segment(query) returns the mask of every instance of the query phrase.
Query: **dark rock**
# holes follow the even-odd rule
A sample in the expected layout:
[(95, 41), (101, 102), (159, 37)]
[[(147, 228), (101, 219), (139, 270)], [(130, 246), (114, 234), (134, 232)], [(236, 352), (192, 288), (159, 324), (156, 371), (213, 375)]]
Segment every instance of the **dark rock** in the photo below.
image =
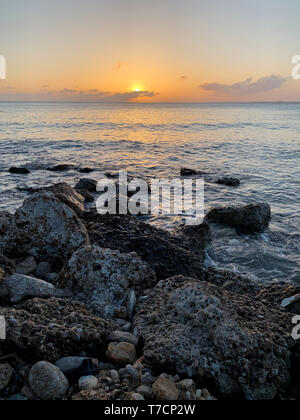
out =
[(82, 167), (84, 168), (80, 168), (79, 171), (79, 172), (84, 173), (91, 173), (95, 170), (94, 169), (87, 167)]
[(181, 168), (180, 174), (182, 177), (187, 176), (185, 177), (196, 176), (201, 176), (205, 175), (205, 173), (200, 171), (196, 171), (196, 170), (188, 168)]
[(258, 232), (262, 231), (267, 228), (270, 222), (271, 218), (271, 209), (268, 203), (258, 203), (256, 204), (252, 204), (242, 207), (222, 207), (213, 209), (207, 214), (206, 219), (210, 222), (226, 224), (230, 225), (237, 228), (243, 232), (248, 233)]
[(196, 225), (183, 225), (179, 227), (178, 232), (180, 232), (187, 237), (188, 237), (193, 247), (193, 249), (197, 249), (198, 246), (202, 247), (207, 247), (211, 244), (212, 240), (212, 234), (210, 226), (208, 222), (204, 221), (202, 224)]
[(93, 202), (95, 199), (93, 195), (88, 191), (83, 189), (77, 189), (79, 190), (75, 190), (84, 198), (85, 202)]
[(199, 381), (212, 383), (224, 397), (236, 397), (250, 399), (274, 399), (279, 392), (286, 389), (290, 381), (291, 356), (297, 344), (291, 337), (291, 329), (286, 327), (291, 324), (291, 317), (281, 309), (270, 304), (245, 295), (239, 295), (208, 283), (179, 276), (165, 281), (147, 294), (147, 299), (140, 299), (137, 309), (134, 325), (136, 331), (144, 343), (145, 363), (153, 369), (195, 378)]
[(21, 174), (25, 175), (30, 173), (30, 171), (26, 168), (11, 167), (9, 170), (10, 173), (13, 174)]
[(52, 167), (47, 168), (48, 171), (55, 172), (61, 172), (68, 171), (75, 168), (75, 166), (74, 165), (64, 164), (60, 164)]
[(0, 341), (0, 352), (16, 352), (22, 355), (23, 360), (33, 361), (46, 360), (53, 363), (63, 357), (79, 354), (83, 351), (89, 353), (93, 357), (103, 357), (108, 344), (108, 338), (110, 334), (116, 327), (114, 324), (92, 315), (84, 305), (77, 302), (55, 298), (46, 300), (40, 299), (29, 300), (24, 303), (11, 308), (1, 308), (1, 314), (5, 317), (7, 325), (7, 339), (4, 341)]
[(218, 179), (217, 184), (222, 185), (230, 186), (235, 187), (240, 186), (240, 180), (236, 178), (230, 178), (224, 177), (226, 178), (222, 178)]
[(86, 190), (90, 192), (96, 192), (97, 188), (97, 181), (89, 178), (83, 178), (76, 184), (75, 189), (78, 190), (82, 190), (80, 189)]
[(123, 253), (136, 252), (155, 272), (158, 279), (164, 279), (178, 274), (182, 274), (195, 277), (200, 279), (203, 278), (203, 270), (202, 265), (205, 258), (205, 249), (207, 238), (201, 239), (200, 234), (197, 240), (197, 248), (194, 248), (193, 241), (188, 236), (178, 235), (173, 235), (165, 231), (158, 229), (143, 222), (132, 216), (115, 216), (107, 215), (103, 216), (93, 211), (82, 214), (82, 220), (85, 222), (89, 232), (91, 243), (103, 248), (117, 249)]

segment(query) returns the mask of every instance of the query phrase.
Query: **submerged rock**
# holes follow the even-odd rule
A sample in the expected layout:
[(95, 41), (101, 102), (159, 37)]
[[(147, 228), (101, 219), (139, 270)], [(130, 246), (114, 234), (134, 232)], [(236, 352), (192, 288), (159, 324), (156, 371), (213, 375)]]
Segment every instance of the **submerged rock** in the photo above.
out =
[(235, 178), (225, 177), (217, 180), (217, 184), (222, 185), (230, 186), (235, 187), (240, 186), (241, 183), (239, 179)]
[(30, 173), (30, 170), (26, 169), (28, 168), (16, 167), (11, 167), (9, 170), (10, 173), (13, 174), (23, 174), (25, 175)]
[(200, 381), (211, 381), (223, 396), (230, 397), (237, 396), (249, 399), (274, 399), (279, 391), (286, 388), (290, 380), (291, 352), (296, 345), (290, 335), (291, 331), (286, 326), (291, 324), (290, 316), (267, 302), (262, 303), (245, 295), (239, 295), (208, 283), (182, 277), (176, 277), (166, 281), (147, 295), (147, 300), (140, 299), (135, 318), (135, 329), (145, 344), (144, 350), (145, 362), (156, 370), (167, 370), (177, 374), (196, 378)]
[(47, 170), (53, 172), (61, 172), (68, 171), (75, 168), (75, 166), (74, 165), (64, 164), (58, 164), (60, 165), (51, 166), (53, 167), (48, 167)]
[(102, 249), (96, 246), (83, 247), (74, 253), (60, 277), (58, 283), (59, 287), (65, 287), (73, 291), (77, 299), (85, 303), (98, 315), (108, 318), (120, 317), (122, 313), (126, 319), (127, 313), (127, 306), (131, 289), (139, 290), (153, 286), (156, 282), (155, 274), (135, 253), (123, 254), (118, 251), (107, 249)]
[(69, 387), (69, 383), (67, 379), (61, 371), (55, 366), (45, 361), (41, 361), (36, 364), (31, 368), (28, 379), (29, 385), (34, 394), (41, 400), (55, 400), (60, 399), (65, 396)]
[(35, 193), (26, 200), (21, 208), (17, 210), (14, 220), (15, 227), (14, 232), (14, 243), (11, 244), (11, 252), (22, 252), (35, 257), (41, 261), (45, 260), (51, 263), (59, 263), (63, 262), (76, 250), (81, 246), (89, 243), (88, 235), (84, 226), (72, 209), (60, 201), (51, 193)]
[(115, 329), (115, 325), (91, 314), (83, 304), (64, 299), (52, 298), (47, 300), (39, 299), (30, 300), (11, 308), (1, 308), (1, 314), (6, 318), (7, 334), (7, 339), (4, 341), (0, 341), (0, 352), (16, 352), (21, 354), (23, 360), (34, 361), (43, 359), (54, 363), (59, 359), (63, 357), (79, 354), (84, 351), (89, 353), (94, 357), (103, 357), (108, 344), (111, 331)]
[(266, 203), (258, 203), (256, 204), (252, 204), (242, 207), (222, 207), (213, 209), (207, 214), (206, 219), (210, 222), (226, 224), (236, 227), (242, 231), (251, 233), (254, 232), (258, 232), (262, 231), (267, 228), (270, 222), (271, 218), (271, 210), (270, 206)]

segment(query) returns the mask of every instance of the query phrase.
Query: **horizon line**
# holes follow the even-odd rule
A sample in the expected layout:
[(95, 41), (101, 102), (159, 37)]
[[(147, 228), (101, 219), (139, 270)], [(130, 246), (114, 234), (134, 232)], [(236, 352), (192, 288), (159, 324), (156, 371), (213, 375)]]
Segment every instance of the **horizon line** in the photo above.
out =
[(213, 101), (191, 102), (183, 102), (177, 101), (171, 102), (167, 101), (165, 102), (129, 102), (125, 101), (121, 102), (112, 102), (90, 101), (64, 101), (60, 100), (56, 101), (31, 100), (0, 100), (0, 103), (45, 103), (52, 104), (50, 103), (56, 104), (63, 103), (68, 104), (66, 103), (75, 104), (97, 104), (112, 105), (116, 104), (137, 105), (141, 104), (142, 105), (149, 105), (172, 104), (192, 105), (211, 104), (282, 104), (300, 104), (300, 100), (296, 101)]

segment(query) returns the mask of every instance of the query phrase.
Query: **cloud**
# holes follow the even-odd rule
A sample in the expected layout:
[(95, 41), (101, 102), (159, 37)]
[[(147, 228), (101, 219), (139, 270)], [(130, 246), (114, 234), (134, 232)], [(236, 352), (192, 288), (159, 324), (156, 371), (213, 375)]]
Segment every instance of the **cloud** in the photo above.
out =
[(189, 78), (185, 75), (181, 75), (183, 76), (180, 76), (180, 79), (183, 81), (185, 81)]
[(230, 85), (221, 84), (217, 83), (206, 83), (199, 86), (201, 88), (207, 91), (211, 91), (217, 93), (224, 93), (230, 95), (242, 96), (244, 95), (261, 93), (270, 91), (276, 89), (280, 89), (282, 86), (288, 79), (280, 76), (273, 75), (261, 78), (254, 82), (252, 78), (250, 78), (244, 81)]

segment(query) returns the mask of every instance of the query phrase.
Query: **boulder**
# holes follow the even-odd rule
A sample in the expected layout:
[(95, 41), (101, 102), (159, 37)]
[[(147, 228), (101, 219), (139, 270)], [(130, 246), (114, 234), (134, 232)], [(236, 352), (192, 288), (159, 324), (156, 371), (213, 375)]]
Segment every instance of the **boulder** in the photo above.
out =
[(79, 172), (87, 174), (88, 173), (92, 173), (95, 169), (87, 167), (80, 167), (79, 170)]
[(76, 190), (82, 190), (80, 189), (86, 190), (90, 192), (96, 192), (97, 188), (97, 181), (89, 178), (83, 178), (79, 180), (75, 187)]
[(67, 379), (64, 375), (58, 368), (51, 364), (45, 361), (41, 361), (36, 364), (31, 368), (28, 379), (28, 382), (31, 389), (36, 396), (38, 398), (42, 400), (55, 400), (60, 399), (65, 396), (69, 387), (69, 383)]
[(18, 174), (25, 175), (30, 173), (30, 172), (27, 168), (17, 167), (11, 167), (9, 170), (10, 173), (13, 174)]
[(131, 216), (111, 216), (113, 215), (102, 216), (93, 211), (89, 211), (82, 214), (82, 219), (85, 223), (88, 229), (91, 243), (102, 248), (108, 248), (118, 250), (123, 253), (136, 252), (155, 272), (158, 279), (165, 279), (180, 274), (195, 277), (200, 279), (203, 278), (203, 264), (205, 257), (205, 249), (208, 237), (204, 236), (202, 241), (200, 234), (197, 237), (197, 244), (196, 248), (194, 239), (181, 233), (173, 235), (166, 231), (158, 229)]
[(16, 266), (16, 272), (17, 274), (28, 275), (33, 274), (37, 267), (37, 264), (34, 257), (28, 257)]
[(212, 209), (206, 216), (206, 220), (210, 222), (218, 223), (227, 224), (236, 228), (243, 232), (248, 233), (260, 232), (267, 228), (270, 222), (271, 218), (271, 210), (270, 206), (266, 203), (258, 203), (240, 207), (223, 207)]
[(27, 254), (36, 257), (39, 261), (44, 260), (54, 264), (60, 264), (66, 260), (69, 256), (81, 246), (89, 243), (88, 235), (84, 226), (72, 209), (60, 201), (51, 193), (42, 192), (40, 193), (35, 193), (26, 200), (21, 208), (16, 211), (15, 218), (15, 223), (16, 229), (15, 233), (14, 250), (16, 253), (20, 249)]
[(56, 198), (69, 207), (78, 215), (80, 216), (85, 209), (84, 204), (85, 200), (83, 196), (77, 191), (71, 187), (66, 183), (60, 183), (52, 186), (43, 188), (43, 191), (49, 192), (54, 194)]
[(127, 313), (127, 306), (131, 293), (131, 289), (140, 290), (153, 286), (156, 282), (155, 273), (134, 253), (126, 254), (122, 254), (118, 251), (107, 249), (103, 249), (96, 246), (81, 247), (82, 248), (75, 252), (62, 273), (59, 280), (56, 284), (60, 287), (72, 290), (77, 299), (85, 303), (97, 314), (106, 318), (120, 317), (122, 314), (126, 319)]
[(26, 298), (39, 298), (62, 297), (70, 297), (70, 293), (66, 291), (56, 289), (53, 285), (42, 280), (27, 276), (19, 274), (15, 274), (5, 279), (4, 279), (0, 287), (0, 297), (2, 298), (9, 297), (11, 303), (16, 303)]
[(212, 284), (179, 276), (165, 281), (147, 294), (147, 299), (140, 299), (137, 309), (134, 325), (136, 332), (144, 342), (145, 363), (151, 366), (153, 370), (167, 371), (205, 382), (211, 382), (224, 397), (236, 397), (250, 399), (274, 399), (281, 390), (285, 390), (289, 383), (291, 363), (291, 355), (297, 344), (291, 337), (291, 329), (286, 327), (291, 324), (291, 317), (280, 309), (266, 302), (261, 302), (253, 297), (237, 294)]
[(217, 184), (222, 185), (236, 187), (240, 186), (241, 183), (239, 179), (235, 178), (225, 177), (217, 180)]
[(51, 298), (47, 300), (39, 299), (29, 300), (14, 307), (10, 308), (1, 308), (1, 314), (6, 318), (7, 338), (5, 341), (0, 341), (0, 352), (16, 352), (21, 354), (23, 360), (36, 361), (43, 359), (53, 363), (63, 357), (72, 356), (85, 351), (93, 357), (104, 357), (107, 346), (109, 342), (108, 338), (115, 325), (98, 317), (93, 316), (84, 305), (77, 302), (73, 302), (65, 299)]

